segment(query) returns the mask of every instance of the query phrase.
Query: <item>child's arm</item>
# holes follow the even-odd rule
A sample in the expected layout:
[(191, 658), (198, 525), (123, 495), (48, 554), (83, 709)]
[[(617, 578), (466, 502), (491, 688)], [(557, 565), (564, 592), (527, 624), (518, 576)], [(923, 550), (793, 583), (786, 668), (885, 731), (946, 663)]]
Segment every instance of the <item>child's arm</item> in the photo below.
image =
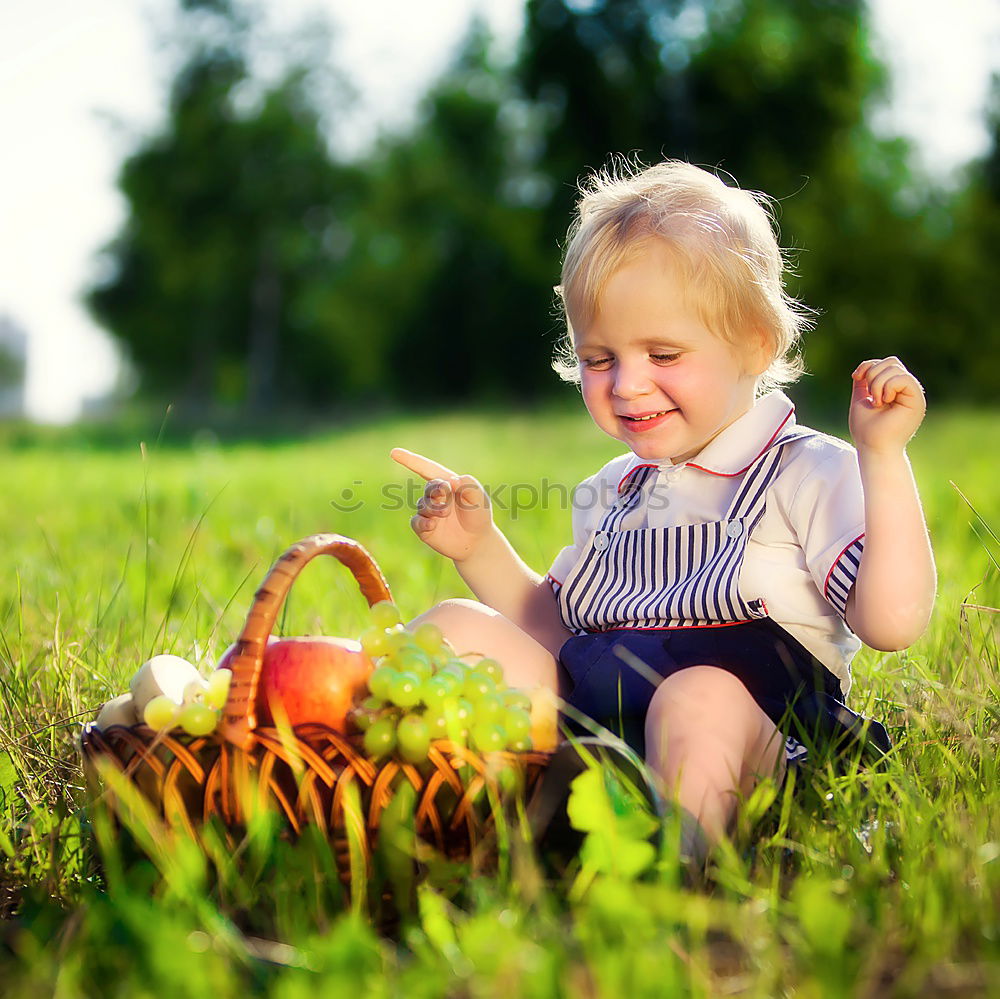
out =
[(460, 575), (479, 600), (499, 612), (550, 650), (557, 650), (569, 634), (562, 624), (554, 594), (546, 579), (528, 567), (493, 521), (489, 498), (479, 482), (471, 476), (458, 474), (430, 459), (400, 448), (391, 451), (391, 458), (428, 481), (424, 493), (417, 505), (417, 512), (411, 519), (411, 525), (421, 540), (436, 551), (452, 559)]
[(858, 454), (865, 504), (865, 543), (856, 581), (848, 597), (846, 611), (848, 624), (866, 645), (886, 652), (908, 647), (923, 633), (929, 620), (935, 598), (936, 576), (933, 555), (921, 506), (905, 447), (922, 421), (926, 408), (922, 387), (896, 357), (862, 362), (852, 375), (854, 381), (850, 412), (850, 428)]

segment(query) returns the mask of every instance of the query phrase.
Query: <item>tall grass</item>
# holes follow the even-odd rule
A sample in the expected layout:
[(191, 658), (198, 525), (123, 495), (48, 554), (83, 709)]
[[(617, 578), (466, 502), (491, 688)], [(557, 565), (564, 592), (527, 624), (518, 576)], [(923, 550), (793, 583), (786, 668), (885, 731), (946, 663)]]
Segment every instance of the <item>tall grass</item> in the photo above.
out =
[[(254, 992), (290, 997), (317, 993), (421, 996), (824, 995), (986, 995), (1000, 991), (1000, 690), (997, 629), (1000, 499), (994, 483), (1000, 413), (935, 413), (910, 447), (934, 539), (940, 577), (938, 606), (929, 633), (905, 654), (862, 653), (856, 660), (853, 705), (889, 725), (896, 748), (880, 770), (813, 769), (780, 789), (766, 783), (746, 806), (732, 842), (719, 851), (707, 886), (695, 891), (680, 884), (668, 849), (641, 878), (597, 871), (590, 879), (554, 878), (514, 835), (497, 869), (436, 868), (420, 889), (413, 914), (386, 937), (341, 892), (327, 843), (311, 839), (292, 847), (263, 820), (233, 857), (172, 839), (148, 816), (135, 832), (152, 838), (141, 853), (88, 808), (73, 735), (152, 652), (173, 651), (208, 668), (238, 632), (255, 586), (275, 557), (299, 536), (332, 530), (358, 539), (374, 552), (406, 616), (465, 589), (451, 566), (421, 547), (410, 531), (405, 472), (388, 459), (389, 447), (400, 444), (480, 477), (497, 496), (497, 518), (528, 562), (543, 570), (569, 536), (568, 490), (617, 451), (578, 412), (554, 409), (500, 417), (490, 413), (388, 419), (297, 440), (221, 445), (205, 432), (186, 442), (94, 446), (78, 434), (8, 449), (0, 526), (8, 559), (0, 586), (0, 849), (5, 857), (0, 894), (4, 994), (226, 996)], [(366, 621), (364, 604), (345, 569), (318, 561), (296, 583), (280, 624), (283, 634), (357, 634)]]

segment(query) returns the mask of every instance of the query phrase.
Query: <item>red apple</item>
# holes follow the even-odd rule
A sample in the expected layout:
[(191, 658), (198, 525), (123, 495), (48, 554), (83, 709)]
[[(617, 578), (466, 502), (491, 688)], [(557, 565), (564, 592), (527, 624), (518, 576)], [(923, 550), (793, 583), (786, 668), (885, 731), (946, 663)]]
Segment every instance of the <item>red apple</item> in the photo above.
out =
[[(292, 727), (316, 721), (340, 732), (347, 732), (346, 715), (356, 701), (367, 691), (367, 680), (373, 669), (372, 661), (364, 654), (358, 641), (332, 637), (297, 637), (276, 639), (272, 637), (266, 646), (257, 693), (256, 708), (259, 725), (271, 725), (284, 718)], [(219, 668), (228, 668), (232, 652), (229, 648), (219, 662)]]

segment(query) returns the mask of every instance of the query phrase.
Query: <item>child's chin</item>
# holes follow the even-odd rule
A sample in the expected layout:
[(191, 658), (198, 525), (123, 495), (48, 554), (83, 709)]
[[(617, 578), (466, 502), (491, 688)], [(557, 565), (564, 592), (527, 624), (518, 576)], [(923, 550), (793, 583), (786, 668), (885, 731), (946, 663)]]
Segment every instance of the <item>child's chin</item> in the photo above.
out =
[(636, 456), (646, 461), (655, 462), (660, 462), (671, 461), (671, 456), (665, 453), (662, 448), (657, 448), (652, 442), (648, 443), (631, 441), (630, 444), (631, 449)]
[(646, 461), (655, 462), (670, 461), (670, 456), (664, 452), (663, 443), (658, 444), (652, 439), (646, 440), (636, 435), (622, 434), (618, 428), (610, 429), (601, 427), (609, 436), (622, 443), (638, 457)]

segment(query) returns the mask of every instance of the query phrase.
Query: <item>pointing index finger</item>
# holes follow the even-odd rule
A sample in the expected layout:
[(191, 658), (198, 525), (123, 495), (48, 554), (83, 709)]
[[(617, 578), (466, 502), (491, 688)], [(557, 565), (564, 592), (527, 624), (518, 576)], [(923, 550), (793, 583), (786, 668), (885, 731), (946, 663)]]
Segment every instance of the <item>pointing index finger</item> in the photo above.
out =
[(457, 473), (435, 461), (419, 454), (398, 447), (391, 450), (390, 456), (393, 460), (420, 476), (427, 481), (435, 479), (452, 479), (457, 477)]

